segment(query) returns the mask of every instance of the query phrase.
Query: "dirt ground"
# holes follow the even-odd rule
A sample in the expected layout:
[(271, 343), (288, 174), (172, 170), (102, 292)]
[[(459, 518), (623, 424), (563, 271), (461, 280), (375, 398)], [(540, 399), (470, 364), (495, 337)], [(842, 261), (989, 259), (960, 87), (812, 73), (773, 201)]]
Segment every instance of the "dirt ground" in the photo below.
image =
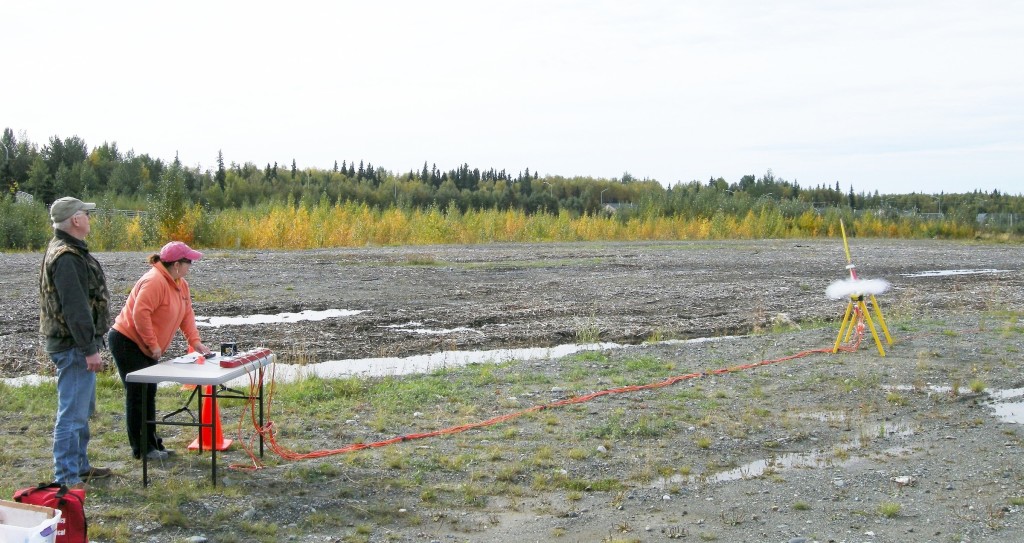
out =
[[(893, 288), (878, 297), (894, 340), (880, 357), (869, 333), (858, 351), (785, 362), (676, 386), (704, 391), (703, 400), (661, 390), (597, 400), (580, 415), (585, 426), (614, 412), (655, 414), (667, 409), (736, 409), (735, 425), (697, 424), (664, 435), (580, 444), (595, 451), (581, 460), (565, 459), (540, 471), (561, 470), (586, 480), (615, 479), (624, 486), (616, 492), (532, 489), (528, 481), (510, 496), (489, 496), (460, 510), (424, 503), (416, 490), (358, 482), (383, 477), (369, 468), (347, 470), (340, 482), (353, 488), (341, 497), (305, 490), (249, 516), (283, 525), (328, 502), (352, 515), (350, 524), (286, 538), (301, 541), (784, 541), (1024, 541), (1024, 470), (1021, 425), (999, 421), (988, 406), (994, 392), (1024, 387), (1024, 246), (951, 242), (850, 239), (851, 256), (861, 277), (887, 279)], [(642, 243), (524, 244), (339, 249), (291, 252), (209, 250), (189, 275), (199, 316), (234, 316), (334, 309), (361, 310), (350, 317), (282, 324), (250, 324), (201, 330), (208, 345), (234, 340), (243, 349), (264, 345), (279, 354), (281, 363), (406, 356), (442, 351), (551, 346), (595, 338), (633, 346), (604, 352), (605, 365), (651, 356), (688, 370), (702, 372), (832, 346), (847, 301), (826, 298), (826, 286), (848, 275), (841, 239)], [(37, 274), (41, 254), (0, 254), (0, 377), (51, 372), (38, 340)], [(99, 253), (117, 309), (146, 267), (144, 253)], [(245, 492), (290, 492), (275, 469), (226, 477)], [(391, 507), (416, 516), (418, 522), (397, 521), (354, 534), (362, 510)], [(554, 386), (533, 391), (535, 401), (547, 400), (559, 387), (559, 361), (524, 360), (498, 373), (511, 375), (517, 365), (550, 373)], [(150, 527), (147, 541), (176, 541), (200, 534)], [(419, 445), (436, 451), (465, 446), (465, 441), (441, 440)], [(743, 336), (711, 343), (655, 342), (721, 336)], [(464, 471), (444, 473), (455, 484), (470, 483)], [(451, 333), (413, 333), (409, 322), (428, 329)], [(901, 505), (897, 514), (879, 513), (890, 502)], [(970, 383), (983, 383), (985, 391), (970, 391)]]

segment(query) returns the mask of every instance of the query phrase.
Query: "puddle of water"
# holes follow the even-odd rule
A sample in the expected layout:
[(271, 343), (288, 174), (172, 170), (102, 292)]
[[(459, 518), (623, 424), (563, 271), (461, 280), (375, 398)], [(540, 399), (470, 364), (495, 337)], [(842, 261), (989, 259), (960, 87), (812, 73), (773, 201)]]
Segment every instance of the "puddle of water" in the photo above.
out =
[(1020, 397), (1024, 397), (1024, 388), (1017, 388), (1013, 389), (989, 391), (989, 396), (995, 400), (1006, 400)]
[[(654, 482), (653, 486), (662, 490), (673, 485), (705, 483), (720, 483), (755, 478), (784, 470), (799, 469), (807, 469), (843, 466), (858, 460), (864, 456), (849, 453), (858, 447), (862, 440), (858, 439), (852, 442), (839, 444), (831, 451), (814, 450), (806, 452), (785, 453), (754, 461), (733, 469), (706, 475), (685, 475), (679, 474), (666, 478), (661, 478)], [(859, 435), (863, 437), (880, 438), (906, 438), (916, 434), (910, 425), (903, 421), (884, 421), (880, 423), (859, 423), (860, 428)], [(839, 411), (823, 411), (796, 414), (797, 417), (821, 421), (831, 424), (848, 422), (849, 418), (846, 413)], [(909, 454), (910, 448), (900, 446), (883, 451), (887, 456)]]
[(1024, 424), (1024, 402), (1012, 402), (1008, 403), (1003, 403), (993, 404), (989, 406), (992, 410), (994, 415), (1003, 422), (1020, 424)]
[(215, 327), (235, 325), (285, 323), (304, 321), (318, 321), (328, 319), (355, 315), (364, 312), (363, 310), (351, 310), (330, 309), (321, 311), (307, 310), (296, 313), (281, 313), (273, 315), (265, 314), (259, 314), (243, 316), (224, 317), (212, 316), (195, 316), (196, 326), (207, 327)]
[[(719, 483), (756, 478), (764, 475), (786, 470), (845, 466), (862, 459), (862, 455), (847, 454), (840, 457), (836, 453), (848, 452), (857, 446), (852, 444), (839, 445), (832, 451), (813, 450), (808, 452), (786, 453), (764, 459), (754, 461), (733, 469), (704, 476), (679, 474), (666, 478), (661, 478), (653, 483), (653, 487), (664, 490), (670, 486), (703, 483)], [(907, 447), (892, 447), (882, 453), (887, 456), (899, 456), (909, 454), (912, 450)]]
[[(951, 394), (953, 389), (949, 386), (928, 385), (924, 388), (911, 385), (887, 385), (882, 387), (884, 390), (905, 392), (915, 392), (926, 391), (929, 398), (934, 394)], [(961, 388), (961, 392), (965, 392), (965, 389)]]
[[(550, 347), (486, 350), (480, 351), (446, 351), (402, 358), (388, 357), (326, 361), (302, 366), (277, 364), (275, 370), (275, 380), (286, 382), (302, 377), (313, 376), (325, 378), (360, 376), (389, 376), (424, 373), (444, 368), (452, 368), (477, 363), (500, 363), (515, 360), (556, 359), (580, 352), (617, 349), (629, 346), (624, 344), (606, 342), (586, 344), (567, 344)], [(742, 336), (722, 336), (684, 340), (668, 340), (657, 343), (664, 345), (694, 344), (735, 339)]]
[(789, 453), (766, 459), (758, 460), (728, 471), (716, 473), (710, 477), (708, 482), (718, 483), (759, 477), (770, 470), (774, 472), (787, 469), (804, 468), (814, 468), (827, 467), (836, 464), (836, 457), (834, 453), (825, 453), (821, 451), (812, 451), (807, 453)]
[(0, 379), (0, 382), (12, 387), (29, 386), (33, 386), (45, 383), (55, 382), (56, 378), (51, 376), (44, 376), (36, 374), (17, 377)]
[[(906, 423), (902, 422), (883, 421), (880, 425), (869, 427), (862, 426), (861, 434), (867, 434), (876, 435), (880, 433), (887, 437), (906, 437), (914, 434), (914, 430)], [(846, 422), (849, 419), (846, 413), (835, 411), (802, 413), (796, 417), (810, 419), (828, 423), (832, 426), (836, 426)]]
[(1018, 388), (999, 391), (993, 391), (989, 393), (991, 400), (985, 403), (992, 411), (995, 416), (1003, 422), (1009, 423), (1024, 424), (1024, 399), (1016, 401), (1006, 401), (1024, 397), (1024, 388)]
[(935, 277), (961, 275), (984, 274), (989, 274), (1004, 273), (1009, 270), (987, 269), (956, 269), (954, 270), (931, 270), (910, 274), (901, 274), (902, 276), (909, 277)]
[[(304, 365), (274, 363), (274, 379), (278, 382), (291, 382), (297, 379), (314, 376), (322, 378), (393, 376), (428, 372), (444, 368), (452, 368), (477, 363), (499, 363), (513, 360), (556, 359), (580, 352), (617, 349), (630, 346), (625, 344), (607, 342), (587, 344), (568, 344), (551, 347), (487, 350), (479, 351), (447, 351), (401, 358), (393, 357), (336, 360)], [(51, 382), (56, 378), (35, 375), (0, 379), (2, 383), (12, 386), (34, 385), (44, 382)], [(736, 339), (743, 336), (722, 336), (685, 340), (668, 340), (656, 343), (664, 345), (696, 344)], [(230, 386), (247, 384), (248, 378), (244, 377), (226, 384)]]
[(594, 343), (590, 344), (568, 344), (551, 347), (488, 350), (478, 351), (445, 351), (402, 358), (388, 357), (341, 360), (329, 361), (301, 366), (277, 364), (275, 370), (275, 380), (286, 382), (303, 377), (315, 376), (325, 378), (360, 376), (389, 376), (431, 372), (438, 369), (451, 368), (477, 363), (500, 363), (513, 360), (554, 359), (585, 351), (618, 349), (626, 346), (618, 343)]
[(460, 327), (448, 329), (432, 329), (424, 328), (424, 324), (420, 322), (411, 322), (401, 325), (387, 325), (382, 327), (387, 328), (397, 331), (425, 335), (444, 335), (462, 332), (471, 332), (483, 335), (483, 332), (465, 327)]
[[(983, 403), (992, 411), (993, 415), (1002, 422), (1020, 424), (1024, 424), (1024, 388), (1001, 390), (984, 390), (988, 397)], [(949, 386), (942, 386), (930, 385), (924, 388), (929, 396), (933, 394), (951, 394), (953, 389)], [(909, 385), (884, 386), (885, 390), (910, 391), (919, 391), (919, 388)], [(961, 393), (970, 392), (965, 389), (961, 389)], [(1008, 401), (1018, 399), (1017, 401)]]

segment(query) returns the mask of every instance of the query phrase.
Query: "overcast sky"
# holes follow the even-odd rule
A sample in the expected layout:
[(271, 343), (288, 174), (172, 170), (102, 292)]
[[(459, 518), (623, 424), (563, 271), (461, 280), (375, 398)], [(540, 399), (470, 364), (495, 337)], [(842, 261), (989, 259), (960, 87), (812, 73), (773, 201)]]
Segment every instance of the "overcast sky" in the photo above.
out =
[(807, 188), (822, 184), (871, 193), (999, 191), (1024, 195), (1024, 2), (1012, 0), (706, 1), (564, 1), (196, 1), (150, 2), (136, 0), (87, 2), (37, 1), (5, 2), (0, 11), (0, 34), (4, 47), (0, 93), (0, 124), (42, 146), (53, 136), (83, 138), (90, 148), (113, 141), (123, 150), (213, 169), (219, 149), (227, 161), (330, 169), (336, 162), (362, 160), (398, 173), (421, 169), (425, 161), (447, 171), (467, 162), (471, 168), (537, 172), (542, 175), (651, 178), (666, 184), (721, 177), (730, 182), (767, 172)]

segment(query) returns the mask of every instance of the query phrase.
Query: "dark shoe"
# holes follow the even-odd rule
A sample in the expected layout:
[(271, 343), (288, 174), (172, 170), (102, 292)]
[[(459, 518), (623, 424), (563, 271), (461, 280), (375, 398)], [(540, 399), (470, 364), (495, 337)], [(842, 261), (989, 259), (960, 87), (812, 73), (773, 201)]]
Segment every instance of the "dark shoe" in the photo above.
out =
[(87, 482), (93, 479), (100, 479), (109, 477), (113, 474), (111, 468), (97, 467), (93, 467), (88, 470), (80, 474), (80, 477)]
[(147, 460), (164, 460), (168, 458), (168, 453), (164, 451), (160, 450), (152, 449), (146, 455)]

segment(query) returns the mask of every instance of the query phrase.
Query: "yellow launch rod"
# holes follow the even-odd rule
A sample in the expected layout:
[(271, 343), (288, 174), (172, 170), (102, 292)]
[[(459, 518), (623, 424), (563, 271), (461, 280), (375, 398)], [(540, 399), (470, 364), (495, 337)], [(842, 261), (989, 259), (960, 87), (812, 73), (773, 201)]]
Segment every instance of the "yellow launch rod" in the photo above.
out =
[[(851, 336), (856, 320), (856, 315), (863, 314), (881, 357), (886, 355), (869, 310), (862, 294), (851, 294), (832, 353), (836, 353), (845, 335), (848, 341)], [(874, 294), (870, 294), (869, 298), (876, 314), (879, 325), (883, 332), (888, 345), (892, 345), (892, 339), (887, 327), (885, 320)], [(857, 275), (852, 260), (846, 235), (844, 223), (840, 219), (840, 223), (844, 249), (847, 261), (847, 266), (852, 280), (857, 280)]]

